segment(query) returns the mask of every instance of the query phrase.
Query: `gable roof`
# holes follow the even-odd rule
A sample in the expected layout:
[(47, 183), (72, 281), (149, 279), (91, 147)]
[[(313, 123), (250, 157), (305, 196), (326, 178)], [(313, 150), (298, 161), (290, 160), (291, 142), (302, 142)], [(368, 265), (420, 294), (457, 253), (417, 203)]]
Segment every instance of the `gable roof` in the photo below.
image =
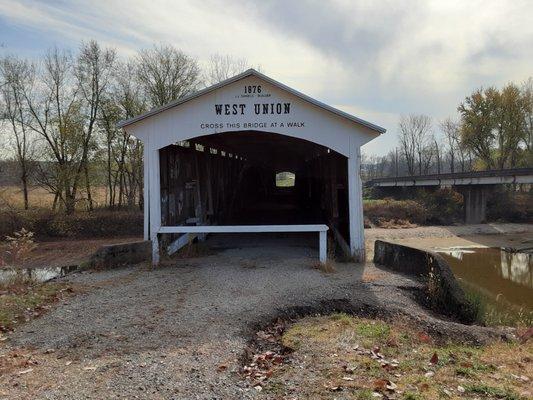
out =
[(271, 84), (296, 96), (305, 101), (315, 105), (327, 111), (335, 114), (356, 123), (364, 126), (381, 134), (386, 132), (386, 129), (323, 103), (283, 84), (253, 69), (248, 69), (242, 73), (221, 82), (200, 90), (182, 98), (173, 101), (165, 105), (158, 107), (138, 116), (125, 120), (119, 122), (117, 127), (122, 128), (170, 109), (214, 91), (220, 88), (228, 85), (250, 76), (255, 76)]

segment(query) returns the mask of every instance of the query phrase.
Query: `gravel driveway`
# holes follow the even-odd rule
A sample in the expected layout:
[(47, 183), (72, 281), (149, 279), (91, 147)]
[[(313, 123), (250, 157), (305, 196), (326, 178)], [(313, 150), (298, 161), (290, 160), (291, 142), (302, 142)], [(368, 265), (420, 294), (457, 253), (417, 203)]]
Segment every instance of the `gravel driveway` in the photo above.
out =
[(413, 300), (412, 294), (420, 285), (405, 277), (381, 270), (372, 265), (338, 264), (336, 273), (326, 274), (312, 267), (316, 262), (316, 253), (306, 247), (277, 247), (228, 249), (207, 257), (179, 260), (170, 265), (153, 270), (134, 268), (71, 275), (68, 280), (84, 288), (83, 293), (69, 299), (44, 316), (19, 327), (0, 348), (0, 357), (18, 352), (17, 357), (31, 357), (31, 371), (19, 370), (0, 376), (0, 398), (19, 399), (37, 398), (52, 399), (240, 399), (253, 398), (256, 393), (238, 378), (239, 360), (253, 332), (279, 315), (344, 308), (356, 312), (360, 310), (387, 314), (402, 313), (438, 330), (449, 325), (460, 334), (465, 327), (433, 318)]

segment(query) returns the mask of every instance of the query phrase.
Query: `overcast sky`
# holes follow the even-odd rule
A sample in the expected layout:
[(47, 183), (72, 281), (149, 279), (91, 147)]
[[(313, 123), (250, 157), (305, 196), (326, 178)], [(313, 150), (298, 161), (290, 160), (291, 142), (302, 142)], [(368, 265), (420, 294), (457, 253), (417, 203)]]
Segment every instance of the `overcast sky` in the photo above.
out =
[(171, 44), (204, 62), (215, 52), (245, 58), (253, 65), (260, 65), (264, 73), (306, 94), (386, 128), (388, 132), (364, 147), (365, 152), (383, 154), (395, 147), (398, 119), (401, 114), (416, 113), (428, 114), (436, 121), (448, 116), (455, 116), (457, 105), (474, 89), (481, 86), (502, 85), (510, 81), (521, 82), (533, 75), (533, 1), (517, 0), (420, 1), (278, 0), (239, 1), (195, 0), (188, 1), (140, 0), (40, 1), (0, 0), (0, 52), (36, 57), (53, 45), (75, 49), (82, 40), (95, 39), (106, 45), (114, 46), (124, 57), (155, 43)]

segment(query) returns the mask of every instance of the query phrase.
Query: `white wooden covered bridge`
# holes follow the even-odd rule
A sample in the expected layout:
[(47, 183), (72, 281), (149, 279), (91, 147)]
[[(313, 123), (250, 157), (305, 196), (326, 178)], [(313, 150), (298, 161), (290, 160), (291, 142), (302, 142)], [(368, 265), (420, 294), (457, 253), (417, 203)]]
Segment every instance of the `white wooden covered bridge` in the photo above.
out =
[(121, 127), (144, 143), (144, 236), (152, 241), (154, 263), (158, 263), (160, 250), (177, 249), (195, 236), (213, 233), (244, 232), (318, 232), (320, 261), (326, 260), (326, 237), (328, 232), (342, 250), (358, 261), (365, 260), (360, 169), (360, 147), (386, 130), (380, 127), (319, 102), (250, 68), (242, 74), (134, 118), (119, 123)]

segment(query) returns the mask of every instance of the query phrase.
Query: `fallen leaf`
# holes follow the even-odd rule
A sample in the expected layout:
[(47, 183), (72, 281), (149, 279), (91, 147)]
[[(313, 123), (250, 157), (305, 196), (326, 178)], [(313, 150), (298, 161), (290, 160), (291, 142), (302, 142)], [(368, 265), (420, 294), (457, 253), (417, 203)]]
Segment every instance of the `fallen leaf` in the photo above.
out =
[(273, 357), (272, 362), (272, 363), (277, 364), (282, 364), (283, 362), (283, 356), (279, 355), (277, 355)]
[(228, 368), (227, 365), (223, 364), (221, 364), (217, 367), (217, 371), (220, 372), (222, 372), (226, 370)]
[(437, 364), (439, 360), (438, 356), (436, 352), (435, 351), (432, 357), (431, 356), (430, 363), (433, 364)]
[(389, 381), (384, 379), (376, 379), (378, 380), (374, 380), (373, 385), (374, 390), (379, 391), (383, 391), (385, 390), (387, 386)]
[(418, 339), (423, 343), (427, 343), (431, 342), (431, 338), (427, 334), (423, 332), (419, 332), (418, 335)]

